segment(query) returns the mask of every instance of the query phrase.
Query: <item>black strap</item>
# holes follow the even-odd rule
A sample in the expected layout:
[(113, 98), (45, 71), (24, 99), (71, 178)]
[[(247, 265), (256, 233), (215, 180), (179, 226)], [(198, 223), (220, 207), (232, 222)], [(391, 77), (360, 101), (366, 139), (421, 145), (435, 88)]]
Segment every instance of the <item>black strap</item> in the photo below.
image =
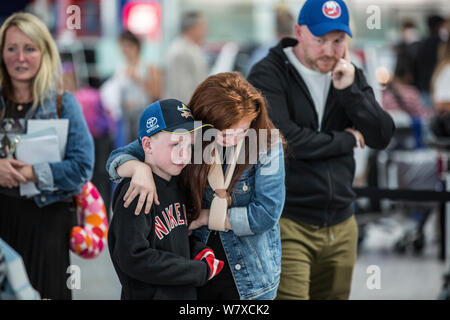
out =
[(422, 190), (400, 189), (386, 189), (374, 187), (366, 187), (362, 188), (353, 188), (353, 189), (357, 195), (357, 198), (367, 198), (374, 199), (378, 200), (383, 199), (410, 201), (417, 202), (450, 202), (450, 192), (444, 191)]

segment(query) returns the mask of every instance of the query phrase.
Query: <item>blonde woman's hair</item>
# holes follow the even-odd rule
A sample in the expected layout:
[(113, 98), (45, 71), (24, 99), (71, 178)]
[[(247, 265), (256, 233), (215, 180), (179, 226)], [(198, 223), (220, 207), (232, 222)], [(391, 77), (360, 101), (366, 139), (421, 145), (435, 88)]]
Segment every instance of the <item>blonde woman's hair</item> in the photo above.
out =
[(5, 21), (0, 29), (0, 86), (5, 94), (10, 97), (13, 97), (13, 90), (11, 80), (6, 68), (3, 58), (3, 52), (5, 43), (6, 33), (10, 27), (15, 26), (31, 39), (36, 45), (41, 52), (41, 61), (39, 69), (32, 82), (33, 110), (39, 105), (44, 106), (44, 101), (48, 98), (57, 90), (62, 87), (62, 72), (60, 56), (55, 43), (47, 27), (42, 20), (32, 14), (19, 12), (12, 15)]

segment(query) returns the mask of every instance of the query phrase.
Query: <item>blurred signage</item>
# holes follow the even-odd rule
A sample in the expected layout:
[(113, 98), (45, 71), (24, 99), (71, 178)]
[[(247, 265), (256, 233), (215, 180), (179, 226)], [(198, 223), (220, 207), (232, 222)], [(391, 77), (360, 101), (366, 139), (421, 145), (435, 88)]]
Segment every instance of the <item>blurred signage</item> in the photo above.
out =
[(124, 28), (125, 28), (137, 35), (144, 36), (151, 39), (161, 39), (161, 6), (159, 2), (149, 1), (146, 2), (142, 1), (137, 1), (135, 2), (129, 2), (124, 5), (122, 13), (122, 19)]

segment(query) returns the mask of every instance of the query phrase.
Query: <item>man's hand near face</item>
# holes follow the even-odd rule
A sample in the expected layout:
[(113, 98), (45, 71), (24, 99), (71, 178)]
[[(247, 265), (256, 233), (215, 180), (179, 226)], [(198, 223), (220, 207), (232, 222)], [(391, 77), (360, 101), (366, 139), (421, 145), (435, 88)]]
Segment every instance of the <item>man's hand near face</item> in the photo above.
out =
[(339, 60), (336, 64), (332, 72), (332, 77), (333, 85), (336, 89), (341, 90), (346, 88), (352, 85), (354, 81), (355, 77), (355, 68), (350, 61), (350, 57), (348, 47), (346, 47), (344, 57)]

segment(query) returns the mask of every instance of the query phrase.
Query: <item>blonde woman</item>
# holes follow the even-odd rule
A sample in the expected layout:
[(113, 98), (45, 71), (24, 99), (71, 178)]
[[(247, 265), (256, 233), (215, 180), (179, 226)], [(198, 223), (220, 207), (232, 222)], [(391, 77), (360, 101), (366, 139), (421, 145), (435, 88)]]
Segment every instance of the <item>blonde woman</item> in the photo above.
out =
[[(93, 140), (89, 133), (80, 108), (73, 95), (67, 92), (59, 93), (57, 89), (61, 87), (61, 63), (56, 46), (45, 24), (35, 16), (25, 13), (15, 13), (5, 21), (0, 30), (0, 134), (2, 155), (0, 161), (0, 237), (15, 249), (22, 257), (32, 285), (43, 298), (56, 299), (71, 299), (71, 293), (66, 284), (69, 262), (69, 234), (75, 218), (71, 197), (80, 192), (82, 187), (91, 176), (93, 165)], [(14, 135), (26, 133), (28, 119), (55, 119), (60, 117), (69, 119), (69, 125), (66, 148), (63, 161), (51, 161), (31, 165), (14, 159), (14, 146), (11, 142)], [(32, 198), (21, 197), (18, 188), (20, 182), (34, 182), (40, 193)]]

